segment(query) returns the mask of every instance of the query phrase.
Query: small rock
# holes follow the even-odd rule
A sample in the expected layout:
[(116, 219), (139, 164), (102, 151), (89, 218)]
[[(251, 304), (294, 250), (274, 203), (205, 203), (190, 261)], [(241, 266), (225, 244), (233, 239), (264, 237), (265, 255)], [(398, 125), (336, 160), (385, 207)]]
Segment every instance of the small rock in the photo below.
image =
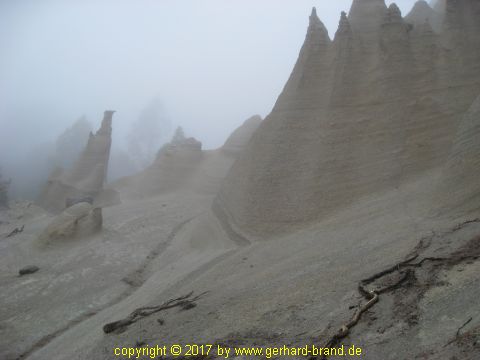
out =
[(31, 265), (33, 266), (27, 266), (19, 270), (19, 275), (21, 276), (29, 274), (32, 274), (38, 271), (39, 269), (39, 267), (35, 266)]

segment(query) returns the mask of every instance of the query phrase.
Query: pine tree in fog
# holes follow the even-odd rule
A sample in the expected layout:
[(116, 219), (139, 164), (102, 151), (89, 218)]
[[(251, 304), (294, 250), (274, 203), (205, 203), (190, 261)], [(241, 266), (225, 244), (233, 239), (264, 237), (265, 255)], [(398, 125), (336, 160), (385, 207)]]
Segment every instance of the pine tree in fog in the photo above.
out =
[(0, 208), (8, 207), (8, 188), (10, 184), (10, 180), (4, 180), (2, 176), (2, 172), (0, 168)]
[(128, 137), (128, 150), (131, 156), (140, 168), (144, 168), (148, 166), (153, 162), (156, 153), (161, 146), (166, 140), (171, 130), (171, 123), (165, 113), (163, 106), (159, 99), (154, 99), (141, 113), (138, 119), (134, 124)]
[(92, 130), (92, 126), (85, 116), (82, 116), (70, 127), (65, 130), (57, 139), (55, 145), (55, 152), (53, 162), (55, 166), (60, 166), (64, 168), (68, 168), (71, 167), (85, 147), (88, 140), (89, 135)]

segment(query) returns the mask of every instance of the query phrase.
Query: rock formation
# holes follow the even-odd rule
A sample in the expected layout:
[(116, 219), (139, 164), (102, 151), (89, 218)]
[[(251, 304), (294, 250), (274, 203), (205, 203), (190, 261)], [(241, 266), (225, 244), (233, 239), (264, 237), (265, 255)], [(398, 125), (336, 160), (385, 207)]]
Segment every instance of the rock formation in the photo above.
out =
[(426, 23), (433, 27), (436, 31), (441, 31), (442, 19), (442, 12), (438, 12), (433, 9), (425, 0), (420, 0), (415, 3), (413, 8), (405, 18), (406, 22), (415, 26), (416, 27), (420, 27)]
[(464, 117), (460, 125), (453, 144), (452, 148), (440, 179), (440, 184), (436, 194), (438, 202), (443, 205), (445, 211), (452, 211), (452, 209), (465, 208), (469, 210), (480, 210), (480, 183), (479, 179), (480, 165), (480, 96), (479, 96)]
[(67, 241), (72, 239), (84, 237), (97, 233), (101, 230), (103, 221), (101, 208), (94, 208), (90, 203), (81, 202), (69, 207), (56, 217), (53, 220), (47, 227), (40, 236), (39, 239), (42, 245), (49, 245), (55, 242)]
[[(401, 15), (397, 5), (386, 6), (384, 0), (354, 0), (348, 16), (343, 12), (333, 43), (313, 10), (304, 44), (291, 76), (271, 113), (253, 137), (248, 147), (232, 168), (215, 202), (214, 209), (220, 217), (230, 219), (231, 225), (250, 236), (267, 236), (322, 219), (363, 197), (375, 192), (392, 189), (444, 164), (448, 156), (460, 118), (480, 92), (479, 2), (472, 0), (448, 0), (440, 33), (436, 33), (428, 22), (409, 24)], [(417, 9), (426, 9), (425, 4), (418, 4)]]
[(157, 155), (157, 159), (163, 155), (179, 150), (184, 150), (201, 151), (202, 147), (202, 143), (194, 138), (193, 137), (187, 138), (182, 127), (178, 127), (175, 132), (170, 142), (161, 148)]
[(253, 134), (261, 124), (262, 119), (259, 115), (255, 115), (248, 119), (238, 128), (230, 135), (221, 149), (224, 152), (231, 155), (236, 156), (240, 155), (245, 149)]
[(39, 204), (46, 209), (55, 212), (59, 212), (65, 209), (67, 202), (72, 203), (79, 202), (74, 199), (82, 199), (89, 198), (95, 201), (101, 197), (104, 183), (106, 179), (111, 146), (112, 118), (114, 111), (105, 111), (104, 117), (100, 128), (96, 134), (91, 133), (84, 151), (74, 165), (71, 170), (65, 171), (61, 168), (57, 168), (51, 175), (43, 192), (40, 197)]
[(203, 160), (202, 143), (194, 138), (187, 138), (184, 134), (183, 130), (180, 126), (175, 132), (170, 142), (164, 145), (158, 152), (154, 163), (142, 172), (136, 175), (118, 180), (113, 184), (114, 188), (119, 190), (123, 195), (128, 194), (141, 197), (157, 195), (162, 193), (176, 190), (192, 178)]
[(441, 13), (445, 11), (447, 0), (434, 0), (432, 1), (433, 7), (433, 9)]
[(217, 192), (223, 179), (237, 157), (244, 151), (252, 135), (258, 127), (262, 119), (258, 115), (250, 118), (234, 131), (221, 148), (216, 150), (202, 150), (202, 143), (195, 139), (186, 137), (182, 128), (177, 128), (170, 142), (162, 147), (158, 153), (155, 162), (149, 167), (139, 174), (121, 179), (113, 183), (112, 187), (121, 193), (122, 198), (127, 197), (141, 198), (154, 196), (175, 191), (184, 188), (190, 191), (214, 196)]

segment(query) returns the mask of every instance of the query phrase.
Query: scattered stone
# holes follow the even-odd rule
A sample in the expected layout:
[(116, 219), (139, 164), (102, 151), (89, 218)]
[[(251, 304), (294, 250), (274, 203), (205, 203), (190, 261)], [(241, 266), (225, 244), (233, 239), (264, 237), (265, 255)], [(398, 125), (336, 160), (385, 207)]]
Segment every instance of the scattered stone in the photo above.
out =
[(22, 276), (29, 274), (32, 274), (38, 271), (39, 271), (39, 267), (31, 265), (29, 266), (23, 267), (23, 268), (19, 270), (19, 275)]

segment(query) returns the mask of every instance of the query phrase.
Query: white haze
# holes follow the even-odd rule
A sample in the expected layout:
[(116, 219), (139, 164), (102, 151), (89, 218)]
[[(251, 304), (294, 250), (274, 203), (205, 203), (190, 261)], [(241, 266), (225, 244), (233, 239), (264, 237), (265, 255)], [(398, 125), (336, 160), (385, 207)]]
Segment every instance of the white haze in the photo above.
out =
[[(342, 9), (348, 11), (352, 0), (104, 0), (0, 0), (0, 167), (11, 168), (17, 158), (26, 156), (34, 146), (53, 140), (84, 113), (96, 129), (105, 109), (114, 109), (114, 147), (124, 147), (127, 133), (142, 111), (153, 98), (160, 98), (172, 123), (183, 126), (186, 132), (203, 142), (205, 148), (220, 147), (232, 130), (253, 114), (267, 116), (290, 74), (304, 39), (310, 11), (314, 5), (333, 38)], [(401, 0), (396, 2), (405, 14), (411, 9), (415, 0)]]

